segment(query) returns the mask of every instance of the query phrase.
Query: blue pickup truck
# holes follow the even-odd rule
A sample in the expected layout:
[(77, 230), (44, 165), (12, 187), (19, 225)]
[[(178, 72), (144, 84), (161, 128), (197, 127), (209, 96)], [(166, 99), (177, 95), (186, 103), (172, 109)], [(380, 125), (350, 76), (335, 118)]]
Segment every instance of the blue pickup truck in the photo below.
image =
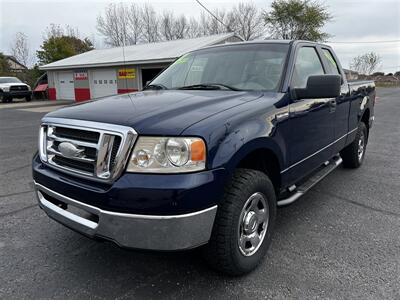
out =
[(108, 239), (123, 247), (165, 251), (190, 249), (201, 246), (206, 260), (214, 268), (226, 274), (237, 275), (249, 272), (257, 266), (265, 255), (270, 244), (278, 207), (292, 203), (343, 162), (344, 167), (357, 168), (362, 164), (374, 116), (375, 86), (373, 82), (348, 82), (336, 56), (330, 46), (306, 41), (257, 41), (213, 46), (188, 53), (178, 59), (140, 92), (110, 97), (64, 108), (48, 114), (42, 119), (39, 137), (39, 150), (33, 159), (33, 177), (39, 204), (49, 217), (72, 229), (89, 237)]

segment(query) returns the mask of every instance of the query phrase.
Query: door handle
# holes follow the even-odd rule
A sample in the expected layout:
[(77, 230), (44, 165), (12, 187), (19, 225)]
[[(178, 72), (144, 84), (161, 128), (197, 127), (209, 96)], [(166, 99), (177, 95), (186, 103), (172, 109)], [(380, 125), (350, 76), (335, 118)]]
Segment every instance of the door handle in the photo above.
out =
[(331, 112), (335, 112), (336, 110), (337, 103), (335, 99), (334, 100), (330, 100), (329, 103), (329, 111)]

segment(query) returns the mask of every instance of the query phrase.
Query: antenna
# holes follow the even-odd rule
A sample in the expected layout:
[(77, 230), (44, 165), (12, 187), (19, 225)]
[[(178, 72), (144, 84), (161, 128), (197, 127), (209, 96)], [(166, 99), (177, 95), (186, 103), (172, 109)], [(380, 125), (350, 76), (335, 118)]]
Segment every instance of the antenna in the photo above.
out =
[(204, 9), (215, 19), (221, 24), (229, 31), (227, 32), (231, 32), (232, 31), (230, 27), (225, 24), (213, 13), (204, 5), (198, 0), (194, 0)]

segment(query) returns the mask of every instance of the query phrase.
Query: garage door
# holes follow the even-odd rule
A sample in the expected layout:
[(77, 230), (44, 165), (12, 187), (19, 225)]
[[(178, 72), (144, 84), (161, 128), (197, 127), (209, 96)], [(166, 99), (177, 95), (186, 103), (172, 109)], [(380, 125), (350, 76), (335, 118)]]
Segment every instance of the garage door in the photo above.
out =
[(116, 69), (109, 69), (107, 70), (93, 70), (90, 77), (91, 82), (90, 87), (91, 85), (91, 92), (92, 98), (97, 98), (117, 94), (117, 86)]
[(67, 71), (69, 72), (58, 72), (57, 76), (57, 92), (56, 94), (58, 99), (75, 100), (73, 72)]

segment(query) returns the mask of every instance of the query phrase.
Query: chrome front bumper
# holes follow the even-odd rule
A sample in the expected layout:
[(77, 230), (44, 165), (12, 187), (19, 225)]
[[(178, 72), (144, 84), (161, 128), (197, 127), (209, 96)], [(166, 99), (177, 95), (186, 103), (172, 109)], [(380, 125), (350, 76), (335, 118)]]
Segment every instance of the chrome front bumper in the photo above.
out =
[[(75, 200), (49, 189), (42, 185), (35, 182), (36, 195), (40, 206), (48, 216), (62, 224), (87, 236), (92, 237), (100, 237), (111, 240), (123, 247), (154, 250), (163, 250), (167, 251), (188, 249), (196, 247), (207, 243), (210, 237), (217, 209), (217, 205), (204, 210), (187, 214), (162, 216), (154, 215), (139, 215), (106, 211), (98, 208)], [(78, 214), (74, 213), (74, 209), (83, 212)]]

